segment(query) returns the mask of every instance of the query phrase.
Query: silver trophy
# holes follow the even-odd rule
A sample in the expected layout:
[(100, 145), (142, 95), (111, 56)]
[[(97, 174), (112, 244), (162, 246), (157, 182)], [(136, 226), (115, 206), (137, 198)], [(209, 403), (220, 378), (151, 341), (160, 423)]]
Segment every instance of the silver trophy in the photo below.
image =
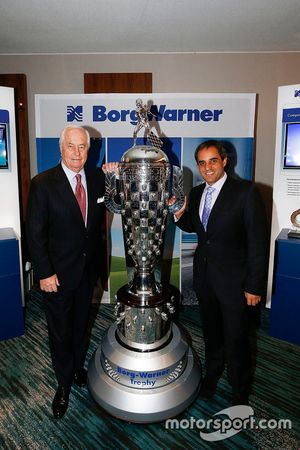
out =
[[(171, 321), (172, 315), (175, 311), (175, 298), (170, 288), (162, 285), (155, 277), (154, 271), (162, 256), (166, 223), (168, 212), (174, 213), (182, 207), (184, 200), (182, 185), (182, 172), (178, 167), (170, 165), (167, 156), (161, 149), (162, 142), (150, 129), (147, 107), (138, 98), (136, 112), (138, 120), (134, 133), (134, 146), (124, 153), (121, 160), (118, 173), (107, 173), (105, 203), (109, 210), (122, 215), (123, 230), (126, 256), (132, 259), (134, 266), (134, 273), (131, 281), (117, 291), (115, 307), (116, 321), (109, 329), (103, 341), (90, 362), (88, 374), (88, 383), (91, 394), (98, 403), (111, 414), (122, 419), (135, 422), (149, 422), (162, 420), (180, 413), (193, 401), (198, 391), (201, 375), (200, 367), (195, 360), (192, 351), (183, 338), (178, 327)], [(136, 145), (137, 132), (144, 127), (151, 145)], [(171, 194), (176, 197), (176, 201), (171, 207), (166, 203)]]

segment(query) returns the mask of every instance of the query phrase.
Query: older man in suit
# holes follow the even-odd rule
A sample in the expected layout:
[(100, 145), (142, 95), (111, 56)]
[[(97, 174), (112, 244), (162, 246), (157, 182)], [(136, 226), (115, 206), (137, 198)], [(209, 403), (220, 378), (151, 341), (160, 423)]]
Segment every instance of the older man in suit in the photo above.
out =
[(233, 404), (247, 404), (250, 387), (250, 352), (247, 331), (247, 309), (258, 304), (265, 289), (267, 262), (267, 230), (264, 206), (256, 186), (250, 182), (230, 178), (225, 171), (227, 155), (220, 141), (210, 140), (199, 145), (194, 153), (200, 174), (205, 182), (191, 190), (189, 198), (189, 211), (186, 210), (186, 203), (176, 215), (177, 225), (184, 231), (197, 233), (198, 245), (194, 255), (193, 274), (193, 286), (201, 306), (205, 347), (205, 361), (206, 371), (199, 397), (210, 399), (214, 395), (218, 380), (222, 373), (226, 361), (229, 380), (232, 387)]
[(35, 275), (39, 282), (43, 295), (49, 334), (49, 339), (52, 362), (58, 383), (58, 387), (52, 405), (54, 418), (61, 418), (67, 410), (70, 390), (73, 382), (79, 386), (85, 386), (87, 377), (84, 365), (87, 343), (87, 329), (89, 316), (90, 302), (94, 285), (100, 270), (101, 227), (105, 218), (105, 207), (103, 201), (105, 186), (105, 177), (101, 170), (88, 170), (85, 166), (90, 144), (89, 134), (84, 128), (71, 126), (64, 129), (60, 138), (61, 164), (36, 176), (32, 179), (28, 203), (27, 226), (27, 238)]

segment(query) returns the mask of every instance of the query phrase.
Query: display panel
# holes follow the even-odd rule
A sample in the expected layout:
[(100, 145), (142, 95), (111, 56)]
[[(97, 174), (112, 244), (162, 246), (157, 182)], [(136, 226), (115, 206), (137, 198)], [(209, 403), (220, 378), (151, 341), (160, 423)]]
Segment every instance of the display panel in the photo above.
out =
[(8, 148), (7, 129), (7, 125), (3, 123), (0, 123), (0, 169), (8, 169), (9, 165), (9, 152)]
[(286, 123), (285, 136), (284, 156), (283, 167), (286, 169), (300, 169), (300, 123)]

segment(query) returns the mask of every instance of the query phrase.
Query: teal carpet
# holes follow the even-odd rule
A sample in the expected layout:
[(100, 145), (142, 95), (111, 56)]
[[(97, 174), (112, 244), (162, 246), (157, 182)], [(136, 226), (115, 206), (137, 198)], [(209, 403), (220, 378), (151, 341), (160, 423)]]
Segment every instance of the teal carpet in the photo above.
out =
[[(165, 423), (141, 425), (123, 422), (110, 416), (99, 407), (90, 396), (87, 388), (72, 387), (69, 408), (64, 418), (56, 422), (52, 417), (50, 405), (57, 385), (51, 368), (45, 319), (42, 309), (42, 300), (39, 294), (33, 292), (28, 298), (26, 312), (26, 333), (22, 337), (0, 342), (0, 449), (42, 450), (75, 449), (187, 449), (262, 449), (295, 450), (300, 448), (300, 425), (299, 421), (300, 405), (300, 347), (267, 336), (268, 310), (263, 310), (262, 323), (256, 332), (257, 338), (252, 338), (253, 345), (256, 349), (256, 371), (250, 403), (256, 419), (288, 419), (292, 421), (292, 429), (246, 429), (233, 436), (219, 442), (207, 442), (201, 438), (197, 427), (184, 429), (165, 429)], [(212, 401), (208, 402), (197, 400), (177, 419), (186, 419), (182, 424), (187, 424), (191, 417), (205, 421), (212, 418), (214, 414), (230, 406), (230, 390), (224, 374), (218, 386), (217, 393)], [(194, 306), (187, 306), (180, 312), (179, 321), (192, 340), (193, 347), (203, 361), (204, 349), (198, 307)], [(113, 320), (113, 307), (109, 305), (101, 305), (93, 325), (88, 356), (88, 360), (99, 344), (104, 333)]]

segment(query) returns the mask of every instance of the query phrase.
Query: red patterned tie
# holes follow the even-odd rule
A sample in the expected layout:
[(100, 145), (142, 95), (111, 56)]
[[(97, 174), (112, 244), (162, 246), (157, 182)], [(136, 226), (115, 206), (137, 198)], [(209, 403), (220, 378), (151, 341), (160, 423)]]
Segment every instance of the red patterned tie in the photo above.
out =
[(77, 200), (82, 214), (83, 220), (85, 223), (86, 213), (86, 197), (85, 190), (81, 182), (81, 175), (77, 173), (76, 178), (77, 182), (75, 190), (75, 195)]

